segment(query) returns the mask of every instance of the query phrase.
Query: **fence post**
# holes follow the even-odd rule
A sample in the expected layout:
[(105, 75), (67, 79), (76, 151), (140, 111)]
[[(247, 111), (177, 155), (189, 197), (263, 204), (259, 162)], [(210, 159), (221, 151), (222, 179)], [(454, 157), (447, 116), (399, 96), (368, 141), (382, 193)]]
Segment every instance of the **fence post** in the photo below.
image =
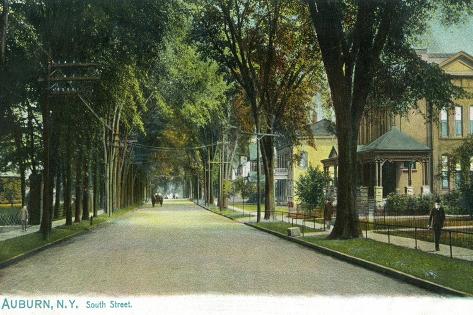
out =
[(390, 230), (389, 225), (387, 225), (388, 229), (388, 242), (390, 245)]
[(365, 221), (365, 226), (366, 226), (365, 230), (366, 234), (365, 232), (365, 237), (367, 240), (368, 236), (367, 233), (368, 235), (368, 221)]
[[(325, 227), (327, 224), (327, 222), (325, 222), (325, 213), (326, 209), (325, 208), (325, 204), (324, 206), (324, 210), (322, 215), (323, 215), (322, 223), (324, 226), (324, 233), (325, 231)], [(314, 230), (315, 228), (315, 218), (314, 220)]]
[(453, 258), (452, 249), (452, 239), (451, 237), (452, 231), (449, 230), (449, 240), (450, 254), (450, 258)]
[(414, 235), (415, 241), (415, 249), (417, 249), (418, 248), (417, 243), (417, 226), (415, 226), (415, 231)]

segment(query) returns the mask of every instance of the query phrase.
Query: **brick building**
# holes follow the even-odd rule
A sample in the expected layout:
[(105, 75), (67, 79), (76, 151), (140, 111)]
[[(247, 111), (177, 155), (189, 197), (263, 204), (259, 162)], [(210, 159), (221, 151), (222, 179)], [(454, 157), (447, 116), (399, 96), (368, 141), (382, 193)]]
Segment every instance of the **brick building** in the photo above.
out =
[[(380, 112), (364, 118), (360, 129), (358, 153), (360, 165), (360, 172), (358, 185), (367, 187), (369, 196), (385, 196), (391, 192), (414, 194), (433, 193), (444, 193), (456, 188), (457, 172), (451, 173), (448, 169), (448, 154), (461, 144), (464, 139), (473, 133), (473, 98), (455, 100), (456, 106), (452, 109), (443, 111), (429, 119), (430, 104), (424, 99), (418, 101), (417, 108), (402, 116)], [(430, 53), (420, 49), (419, 54), (424, 60), (438, 64), (440, 68), (450, 75), (454, 84), (463, 88), (468, 92), (473, 93), (473, 57), (463, 51), (453, 54)], [(323, 162), (326, 170), (336, 169), (337, 163), (336, 147)]]

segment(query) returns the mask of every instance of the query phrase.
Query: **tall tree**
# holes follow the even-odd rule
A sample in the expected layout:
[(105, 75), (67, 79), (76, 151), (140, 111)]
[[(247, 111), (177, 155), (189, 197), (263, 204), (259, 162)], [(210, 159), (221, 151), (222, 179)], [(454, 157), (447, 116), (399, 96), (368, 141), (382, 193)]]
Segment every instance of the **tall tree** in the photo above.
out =
[(2, 0), (2, 13), (0, 17), (0, 64), (2, 64), (5, 62), (6, 48), (7, 31), (8, 27), (9, 7), (9, 0)]
[(307, 114), (307, 105), (317, 90), (317, 83), (322, 78), (317, 46), (314, 41), (307, 9), (300, 1), (286, 0), (265, 1), (245, 0), (203, 0), (199, 9), (200, 15), (195, 26), (195, 38), (205, 54), (215, 59), (245, 91), (247, 102), (250, 106), (259, 144), (261, 139), (261, 149), (265, 180), (265, 219), (269, 218), (274, 208), (274, 133), (284, 131), (294, 135), (306, 130), (308, 118), (297, 119), (291, 114), (300, 113)]
[[(415, 105), (415, 97), (425, 97), (439, 108), (452, 105), (452, 97), (459, 96), (459, 91), (453, 87), (448, 78), (436, 66), (422, 62), (411, 47), (415, 36), (423, 32), (432, 13), (440, 7), (446, 8), (448, 12), (464, 9), (471, 10), (471, 1), (466, 0), (458, 1), (412, 1), (390, 0), (369, 1), (321, 0), (308, 0), (312, 20), (316, 33), (331, 93), (331, 97), (336, 119), (336, 130), (338, 141), (338, 160), (337, 219), (330, 237), (337, 238), (350, 238), (359, 236), (359, 229), (355, 207), (355, 191), (354, 180), (357, 173), (357, 147), (360, 122), (369, 105), (383, 104), (379, 100), (391, 99), (396, 96), (388, 90), (377, 89), (378, 82), (382, 87), (387, 82), (393, 82), (390, 77), (382, 74), (402, 72), (414, 86), (406, 87), (405, 82), (400, 82), (404, 89), (397, 96), (404, 110)], [(423, 72), (433, 74), (432, 76), (422, 76)], [(414, 70), (407, 74), (406, 69)]]

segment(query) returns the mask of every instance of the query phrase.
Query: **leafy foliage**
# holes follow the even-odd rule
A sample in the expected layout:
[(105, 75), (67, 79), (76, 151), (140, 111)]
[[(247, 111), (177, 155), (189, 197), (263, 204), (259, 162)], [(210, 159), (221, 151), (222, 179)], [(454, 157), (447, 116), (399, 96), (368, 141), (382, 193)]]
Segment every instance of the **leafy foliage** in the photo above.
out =
[(295, 190), (296, 196), (304, 203), (308, 205), (319, 206), (323, 205), (325, 193), (324, 192), (329, 182), (329, 177), (322, 171), (318, 168), (319, 167), (315, 168), (309, 165), (307, 172), (303, 175), (296, 181)]
[(450, 172), (456, 172), (456, 163), (460, 164), (460, 176), (458, 196), (456, 196), (456, 203), (454, 208), (459, 209), (457, 208), (464, 209), (464, 212), (473, 215), (473, 174), (472, 170), (473, 144), (473, 137), (469, 136), (463, 143), (452, 152), (449, 159), (451, 162), (449, 166)]

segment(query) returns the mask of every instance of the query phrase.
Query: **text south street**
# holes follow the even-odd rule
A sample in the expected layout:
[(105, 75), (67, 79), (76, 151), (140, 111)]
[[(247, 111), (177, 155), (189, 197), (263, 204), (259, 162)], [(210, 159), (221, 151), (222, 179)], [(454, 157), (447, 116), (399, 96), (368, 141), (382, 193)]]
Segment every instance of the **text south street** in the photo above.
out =
[(0, 310), (21, 309), (73, 309), (78, 307), (76, 300), (72, 299), (59, 299), (55, 300), (45, 299), (18, 299), (2, 298)]

